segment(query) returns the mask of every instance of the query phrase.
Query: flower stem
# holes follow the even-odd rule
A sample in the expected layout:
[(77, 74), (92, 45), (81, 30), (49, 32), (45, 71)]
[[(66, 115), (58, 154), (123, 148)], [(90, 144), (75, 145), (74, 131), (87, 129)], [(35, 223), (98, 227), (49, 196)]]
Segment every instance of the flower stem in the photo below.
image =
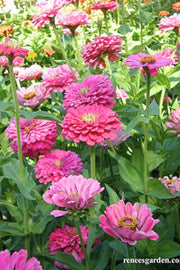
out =
[(162, 117), (163, 101), (164, 101), (165, 94), (165, 90), (167, 89), (163, 89), (161, 93), (159, 105), (159, 116)]
[(75, 44), (74, 49), (76, 53), (77, 57), (77, 59), (78, 63), (76, 64), (79, 64), (81, 68), (83, 67), (83, 63), (79, 48), (78, 42), (76, 36), (72, 37), (74, 41), (74, 46)]
[(138, 0), (138, 7), (139, 13), (140, 27), (140, 40), (142, 46), (143, 40), (143, 29), (142, 16), (141, 1), (142, 0)]
[(128, 45), (126, 35), (126, 26), (125, 17), (125, 13), (124, 0), (121, 0), (121, 9), (122, 23), (123, 38), (123, 39), (125, 43), (125, 49), (127, 56), (128, 54)]
[(91, 178), (95, 179), (96, 178), (95, 167), (95, 151), (94, 147), (90, 147), (90, 164)]
[(110, 270), (114, 270), (115, 268), (116, 261), (117, 257), (117, 253), (116, 250), (114, 250), (112, 256), (110, 268)]
[(174, 211), (175, 224), (178, 237), (178, 238), (180, 242), (180, 224), (179, 226), (180, 222), (179, 215), (178, 206), (179, 205), (175, 204)]
[[(19, 107), (17, 98), (16, 89), (16, 83), (15, 78), (13, 73), (13, 69), (12, 60), (13, 60), (9, 55), (8, 59), (9, 67), (9, 77), (12, 89), (15, 106), (15, 110), (16, 126), (17, 137), (18, 149), (19, 168), (20, 170), (20, 181), (23, 185), (24, 181), (23, 165), (22, 152), (21, 146), (20, 131), (19, 115), (18, 111)], [(29, 227), (29, 221), (27, 207), (27, 202), (25, 197), (23, 197), (23, 203), (24, 221), (25, 240), (25, 249), (28, 251), (30, 251), (30, 246)]]
[(57, 30), (55, 24), (52, 23), (51, 25), (52, 25), (54, 33), (58, 42), (59, 47), (64, 59), (65, 59), (65, 60), (71, 71), (76, 82), (78, 81), (74, 71), (71, 65), (70, 61), (67, 56), (66, 52), (61, 42), (61, 39), (60, 38)]

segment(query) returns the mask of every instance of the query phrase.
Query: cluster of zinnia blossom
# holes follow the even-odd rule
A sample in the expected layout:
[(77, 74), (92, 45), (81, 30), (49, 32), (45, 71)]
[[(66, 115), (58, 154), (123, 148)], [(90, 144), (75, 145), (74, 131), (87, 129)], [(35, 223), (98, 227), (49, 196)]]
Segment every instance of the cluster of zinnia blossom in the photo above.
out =
[(79, 83), (74, 83), (66, 90), (64, 100), (63, 107), (68, 110), (72, 108), (77, 108), (82, 105), (90, 105), (94, 104), (103, 105), (106, 107), (112, 108), (116, 102), (111, 98), (115, 96), (114, 92), (113, 94), (114, 88), (111, 82), (108, 77), (109, 76), (101, 75), (91, 75), (86, 78), (85, 78), (83, 82)]
[(179, 11), (180, 11), (180, 2), (177, 2), (172, 5), (172, 9)]
[(88, 208), (93, 206), (97, 203), (93, 201), (96, 195), (103, 191), (105, 189), (102, 187), (100, 187), (100, 183), (97, 181), (93, 179), (89, 178), (87, 179), (80, 175), (76, 176), (70, 175), (67, 177), (63, 177), (60, 181), (53, 183), (52, 184), (49, 188), (43, 195), (43, 197), (44, 201), (50, 204), (53, 204), (59, 207), (64, 208), (66, 209), (64, 210), (53, 210), (50, 214), (56, 217), (60, 217), (75, 211), (80, 211)]
[(72, 109), (68, 111), (63, 120), (61, 125), (62, 129), (62, 135), (68, 140), (72, 139), (75, 143), (82, 141), (91, 146), (101, 142), (105, 139), (109, 139), (111, 140), (115, 139), (118, 135), (113, 131), (122, 129), (121, 124), (118, 118), (116, 118), (117, 113), (108, 108), (101, 105), (93, 104), (94, 105), (81, 106), (77, 109)]
[(41, 66), (37, 64), (34, 64), (29, 67), (25, 68), (24, 67), (20, 69), (18, 74), (17, 77), (20, 81), (33, 80), (34, 80), (38, 79), (41, 75), (42, 74), (42, 70)]
[(1, 25), (0, 28), (0, 36), (3, 36), (8, 37), (13, 36), (14, 33), (13, 28), (12, 26), (8, 25)]
[(99, 226), (108, 234), (122, 241), (131, 245), (135, 245), (138, 241), (146, 238), (152, 240), (158, 240), (159, 237), (157, 233), (152, 230), (155, 225), (160, 221), (152, 217), (151, 209), (147, 208), (146, 204), (139, 206), (138, 202), (133, 205), (129, 202), (125, 204), (123, 200), (120, 200), (117, 205), (113, 204), (107, 207), (104, 214), (100, 215), (99, 219), (101, 223)]
[(124, 65), (126, 65), (130, 67), (130, 69), (137, 69), (142, 68), (142, 74), (145, 76), (147, 69), (151, 76), (155, 76), (158, 72), (158, 68), (165, 66), (171, 65), (172, 61), (172, 59), (167, 57), (162, 56), (162, 53), (158, 53), (153, 55), (143, 53), (139, 53), (139, 54), (129, 56), (124, 63)]
[(176, 176), (175, 176), (171, 178), (167, 177), (169, 176), (165, 176), (161, 178), (159, 178), (159, 179), (164, 186), (173, 194), (175, 194), (180, 191), (180, 178), (179, 178)]
[(40, 184), (41, 183), (47, 184), (49, 182), (54, 183), (59, 181), (64, 177), (66, 177), (72, 174), (78, 175), (83, 169), (82, 166), (82, 162), (78, 155), (70, 150), (66, 151), (62, 150), (55, 149), (57, 150), (52, 151), (52, 153), (48, 153), (44, 156), (39, 158), (39, 159), (34, 169), (36, 174), (36, 178), (39, 179)]
[(179, 108), (175, 110), (174, 110), (170, 116), (169, 115), (169, 120), (170, 118), (171, 122), (167, 121), (166, 123), (165, 121), (165, 125), (168, 127), (173, 129), (172, 130), (168, 130), (167, 132), (178, 133), (178, 135), (176, 136), (180, 137), (180, 108)]
[[(57, 125), (55, 121), (46, 120), (38, 119), (27, 120), (23, 118), (20, 118), (20, 127), (21, 145), (23, 156), (28, 157), (36, 158), (40, 155), (42, 155), (48, 153), (51, 149), (54, 144), (55, 146), (55, 140), (57, 136)], [(14, 117), (9, 123), (8, 128), (7, 126), (6, 133), (7, 137), (11, 140), (10, 144), (14, 152), (17, 153), (18, 149), (17, 142), (17, 136), (16, 121)]]
[(39, 10), (38, 9), (38, 13), (32, 15), (32, 23), (39, 28), (38, 29), (38, 30), (43, 26), (46, 24), (49, 24), (54, 21), (54, 19), (60, 9), (68, 3), (66, 2), (70, 2), (71, 1), (61, 0), (51, 0), (47, 1), (43, 0), (42, 1), (38, 1), (36, 4), (36, 6)]
[[(54, 68), (48, 68), (48, 70), (42, 74), (42, 85), (47, 88), (52, 92), (53, 91), (57, 92), (58, 91), (62, 92), (68, 88), (68, 86), (74, 82), (75, 82), (74, 76), (73, 75), (68, 65), (64, 64)], [(77, 78), (79, 78), (79, 75), (77, 71), (73, 68), (74, 71)]]
[(21, 249), (20, 251), (16, 251), (12, 253), (12, 255), (11, 256), (8, 250), (1, 251), (0, 254), (0, 269), (3, 270), (42, 270), (42, 268), (39, 261), (35, 258), (33, 257), (29, 259), (27, 259), (28, 255), (26, 250)]
[[(73, 256), (76, 261), (81, 263), (82, 261), (85, 257), (85, 255), (82, 248), (76, 227), (71, 227), (67, 225), (64, 226), (59, 228), (57, 228), (49, 235), (48, 242), (48, 247), (50, 251), (50, 255), (58, 252), (62, 252), (67, 253), (73, 255)], [(81, 225), (80, 224), (80, 229), (82, 237), (83, 242), (86, 248), (87, 245), (89, 233), (89, 228), (85, 226)], [(69, 269), (71, 269), (70, 268), (56, 261), (55, 260), (55, 265), (62, 268)], [(99, 243), (99, 239), (96, 239), (94, 243), (95, 244)]]
[(28, 52), (28, 50), (22, 48), (21, 44), (17, 43), (14, 39), (5, 38), (4, 43), (0, 43), (0, 55), (3, 54), (7, 56), (10, 56), (14, 58), (14, 57), (21, 56), (27, 56)]
[[(13, 66), (16, 66), (21, 67), (24, 62), (24, 58), (23, 58), (19, 56), (18, 56), (14, 58), (12, 62)], [(7, 67), (8, 67), (8, 59), (5, 55), (1, 55), (3, 56), (0, 56), (0, 66)]]
[(82, 47), (83, 52), (82, 56), (84, 60), (84, 62), (90, 64), (88, 65), (93, 68), (100, 67), (98, 68), (103, 69), (106, 67), (105, 60), (102, 58), (107, 56), (109, 61), (113, 62), (117, 61), (120, 57), (120, 55), (116, 54), (121, 52), (122, 40), (122, 39), (115, 35), (110, 35), (108, 36), (103, 36), (97, 37), (91, 42), (90, 42)]
[[(113, 130), (117, 135), (117, 136), (114, 140), (110, 140), (110, 142), (113, 147), (117, 147), (118, 146), (122, 143), (129, 137), (130, 137), (130, 134), (128, 133), (124, 135), (121, 134), (123, 134), (123, 130), (122, 129), (120, 130)], [(107, 143), (105, 139), (104, 142), (103, 140), (100, 144), (99, 142), (99, 146), (106, 148), (109, 148), (110, 147), (108, 143)]]
[(51, 93), (46, 88), (41, 85), (33, 85), (27, 88), (23, 87), (21, 88), (17, 91), (17, 95), (18, 103), (22, 106), (32, 108), (32, 109), (36, 107), (50, 97)]
[(180, 26), (180, 14), (174, 13), (176, 14), (170, 15), (172, 16), (162, 18), (159, 23), (159, 27), (162, 32), (165, 32), (171, 30), (178, 29)]
[(112, 12), (118, 8), (119, 4), (117, 2), (111, 1), (107, 3), (106, 3), (99, 1), (98, 2), (91, 5), (91, 9), (97, 10), (101, 9), (99, 10), (103, 10), (102, 11), (105, 15), (107, 11), (111, 11)]
[(76, 29), (79, 25), (83, 25), (90, 24), (91, 22), (89, 17), (87, 13), (83, 11), (75, 10), (73, 10), (73, 11), (65, 13), (59, 12), (56, 16), (56, 17), (55, 21), (56, 25), (60, 25), (68, 28), (71, 32), (73, 36), (75, 35), (75, 31)]

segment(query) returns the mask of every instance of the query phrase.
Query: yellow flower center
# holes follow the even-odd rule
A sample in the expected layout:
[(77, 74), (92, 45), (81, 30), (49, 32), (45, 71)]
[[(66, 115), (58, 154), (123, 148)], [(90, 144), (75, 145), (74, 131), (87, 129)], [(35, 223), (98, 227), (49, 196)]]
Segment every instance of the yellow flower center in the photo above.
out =
[(78, 192), (74, 192), (76, 193), (71, 193), (70, 192), (69, 197), (71, 197), (71, 198), (75, 196), (78, 197), (79, 196)]
[(169, 185), (173, 182), (173, 179), (168, 179), (170, 180), (167, 180), (166, 184)]
[(129, 227), (130, 230), (136, 230), (137, 226), (137, 219), (131, 216), (127, 215), (128, 216), (125, 216), (119, 219), (118, 224), (120, 227)]
[(92, 113), (85, 113), (81, 120), (83, 122), (96, 122), (96, 115), (95, 115)]
[(145, 55), (141, 57), (140, 60), (142, 64), (147, 64), (145, 63), (150, 64), (154, 64), (156, 61), (156, 57), (151, 55)]
[(55, 164), (57, 167), (62, 167), (63, 164), (61, 160), (57, 160), (56, 159)]
[(84, 87), (82, 88), (81, 88), (79, 92), (81, 96), (82, 95), (86, 95), (89, 91), (90, 90), (85, 87)]
[(27, 93), (22, 97), (25, 99), (29, 100), (36, 96), (34, 91), (32, 91)]
[(33, 128), (35, 125), (33, 122), (31, 125), (27, 126), (24, 127), (25, 131), (26, 130), (29, 134), (30, 132)]

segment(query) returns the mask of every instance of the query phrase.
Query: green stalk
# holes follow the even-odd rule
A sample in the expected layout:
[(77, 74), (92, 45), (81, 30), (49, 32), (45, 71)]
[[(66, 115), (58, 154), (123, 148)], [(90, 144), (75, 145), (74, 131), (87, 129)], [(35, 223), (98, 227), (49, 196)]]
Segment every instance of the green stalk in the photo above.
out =
[[(13, 72), (13, 67), (12, 63), (13, 59), (10, 55), (8, 58), (9, 68), (9, 77), (12, 89), (13, 96), (15, 105), (15, 110), (16, 128), (17, 134), (18, 152), (19, 165), (20, 173), (20, 181), (23, 185), (24, 181), (23, 165), (22, 152), (21, 145), (20, 132), (19, 113), (18, 111), (19, 107), (16, 91), (16, 83), (15, 78)], [(29, 227), (29, 220), (28, 215), (26, 198), (24, 196), (23, 199), (23, 205), (24, 219), (24, 223), (25, 241), (25, 248), (28, 252), (28, 254), (30, 250), (30, 246)]]
[(161, 93), (159, 105), (159, 116), (162, 117), (163, 101), (164, 101), (165, 93), (166, 89), (163, 89)]
[(179, 213), (177, 204), (175, 204), (174, 211), (175, 224), (178, 238), (180, 242), (180, 224)]
[(78, 81), (78, 80), (72, 67), (70, 61), (67, 56), (66, 52), (61, 42), (61, 39), (60, 38), (57, 30), (55, 24), (52, 23), (51, 25), (52, 25), (54, 33), (58, 42), (59, 47), (64, 59), (65, 59), (66, 63), (69, 67), (71, 71), (76, 82)]
[(90, 164), (91, 178), (96, 179), (95, 166), (95, 151), (94, 147), (89, 146), (91, 147), (89, 148), (90, 150)]
[(140, 28), (140, 40), (142, 46), (143, 40), (143, 29), (142, 16), (141, 1), (142, 0), (138, 0), (138, 8), (139, 14)]
[(121, 0), (121, 9), (122, 23), (123, 37), (123, 39), (125, 43), (125, 51), (128, 56), (128, 45), (126, 35), (126, 27), (125, 29), (126, 25), (125, 18), (125, 13), (124, 0)]
[(114, 270), (115, 268), (116, 261), (117, 257), (117, 252), (118, 251), (114, 250), (112, 256), (110, 268), (110, 270)]
[(78, 64), (79, 64), (81, 68), (83, 67), (83, 63), (79, 48), (79, 44), (78, 43), (77, 38), (75, 35), (71, 38), (74, 40), (74, 46), (75, 44), (74, 48), (75, 52), (76, 52)]

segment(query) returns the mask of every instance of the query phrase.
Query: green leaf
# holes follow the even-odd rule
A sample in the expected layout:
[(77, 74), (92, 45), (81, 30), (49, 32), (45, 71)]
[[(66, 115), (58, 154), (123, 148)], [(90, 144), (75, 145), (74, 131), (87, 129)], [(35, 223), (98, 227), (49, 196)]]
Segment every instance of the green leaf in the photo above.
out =
[(34, 200), (34, 198), (31, 194), (32, 189), (35, 188), (36, 184), (35, 183), (25, 168), (23, 169), (24, 181), (25, 182), (21, 182), (21, 180), (19, 164), (18, 160), (12, 158), (8, 163), (4, 164), (3, 168), (4, 176), (9, 179), (10, 179), (17, 185), (19, 190), (23, 196), (30, 200)]
[(13, 216), (16, 220), (16, 221), (20, 222), (22, 220), (22, 216), (20, 212), (17, 207), (16, 207), (10, 203), (6, 201), (0, 200), (0, 205), (4, 205), (8, 210), (12, 217)]
[(88, 238), (87, 247), (87, 253), (90, 253), (90, 250), (94, 242), (98, 236), (98, 232), (96, 228), (94, 227), (93, 226), (90, 230)]
[(144, 122), (144, 120), (145, 120), (143, 116), (137, 116), (135, 117), (129, 122), (127, 126), (123, 132), (122, 136), (126, 135), (128, 133), (133, 129), (134, 129), (134, 127), (138, 124), (142, 122)]
[(108, 246), (107, 242), (105, 241), (102, 245), (101, 249), (99, 253), (99, 259), (97, 264), (95, 268), (93, 269), (96, 270), (103, 270), (107, 265), (109, 260), (110, 254), (111, 256), (110, 249)]
[(122, 178), (122, 179), (130, 185), (132, 190), (135, 192), (138, 191), (142, 192), (143, 190), (143, 185), (144, 187), (143, 180), (143, 176), (141, 172), (137, 170), (137, 168), (126, 159), (123, 157), (117, 155), (113, 153), (109, 150), (108, 151), (113, 158), (116, 159), (119, 164), (119, 171)]
[(19, 225), (19, 224), (11, 222), (1, 221), (0, 224), (0, 232), (4, 232), (12, 234), (13, 236), (15, 235), (20, 236), (24, 235), (24, 232), (22, 230), (22, 226)]
[(167, 76), (163, 74), (159, 73), (155, 76), (156, 81), (161, 85), (165, 87), (163, 88), (170, 89), (171, 85), (170, 86), (170, 82)]
[(143, 51), (145, 47), (151, 44), (153, 40), (151, 37), (149, 40), (145, 42), (140, 45), (135, 46), (129, 51), (129, 55), (134, 54), (135, 54), (139, 53)]
[(105, 184), (105, 186), (109, 196), (109, 204), (117, 204), (118, 203), (120, 199), (117, 194), (109, 185)]
[(33, 111), (27, 111), (20, 109), (19, 112), (20, 116), (21, 116), (27, 119), (27, 120), (36, 119), (44, 119), (60, 122), (60, 118), (57, 117), (47, 112), (43, 111), (31, 112)]
[(8, 102), (0, 101), (0, 112), (4, 112), (10, 109), (13, 109), (14, 107), (14, 103), (12, 102)]
[(157, 257), (168, 258), (172, 258), (180, 255), (180, 245), (173, 241), (169, 240), (167, 241), (161, 241), (157, 247), (155, 251), (152, 255), (153, 258), (159, 258)]
[(128, 257), (126, 244), (118, 240), (114, 240), (116, 241), (109, 242), (109, 246), (113, 249), (119, 253), (124, 257), (126, 257), (124, 258)]
[(158, 116), (159, 114), (159, 106), (155, 100), (154, 98), (153, 100), (150, 104), (149, 109), (149, 114), (153, 116)]
[(147, 190), (146, 194), (149, 195), (151, 195), (157, 198), (164, 199), (174, 198), (173, 197), (173, 196), (167, 188), (162, 184), (160, 180), (156, 179), (149, 179), (148, 182), (147, 186)]
[(152, 151), (148, 151), (147, 154), (147, 160), (149, 172), (150, 172), (157, 168), (162, 162), (166, 160), (165, 154), (157, 154), (157, 153)]

